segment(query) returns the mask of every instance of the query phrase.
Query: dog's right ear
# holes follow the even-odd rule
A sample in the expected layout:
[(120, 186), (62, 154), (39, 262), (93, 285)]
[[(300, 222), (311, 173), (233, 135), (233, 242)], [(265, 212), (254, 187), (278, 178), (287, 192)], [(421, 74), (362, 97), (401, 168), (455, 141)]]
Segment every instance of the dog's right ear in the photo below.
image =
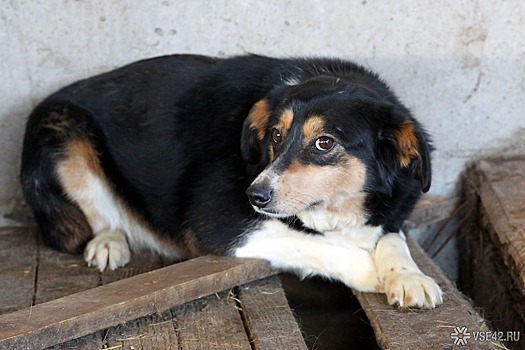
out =
[(266, 98), (256, 102), (251, 109), (247, 118), (244, 123), (241, 140), (241, 150), (243, 158), (246, 162), (254, 164), (260, 162), (262, 156), (265, 151), (264, 142), (266, 136), (269, 120), (271, 113), (268, 100)]

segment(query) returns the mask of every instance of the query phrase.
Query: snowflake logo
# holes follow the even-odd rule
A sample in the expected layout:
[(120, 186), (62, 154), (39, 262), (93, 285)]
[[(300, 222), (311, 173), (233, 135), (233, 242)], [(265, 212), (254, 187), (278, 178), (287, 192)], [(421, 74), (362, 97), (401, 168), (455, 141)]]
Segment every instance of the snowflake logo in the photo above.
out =
[(471, 335), (467, 328), (468, 327), (455, 327), (453, 331), (450, 336), (454, 341), (454, 345), (466, 346), (469, 338), (471, 338)]

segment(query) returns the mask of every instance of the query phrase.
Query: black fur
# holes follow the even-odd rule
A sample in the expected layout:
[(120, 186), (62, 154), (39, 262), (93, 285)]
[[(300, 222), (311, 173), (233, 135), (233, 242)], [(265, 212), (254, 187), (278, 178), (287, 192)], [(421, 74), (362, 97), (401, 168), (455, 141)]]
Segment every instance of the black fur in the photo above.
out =
[[(179, 232), (191, 230), (200, 253), (226, 254), (261, 217), (253, 211), (245, 192), (258, 173), (269, 164), (268, 134), (261, 141), (245, 121), (255, 103), (267, 96), (272, 112), (292, 103), (299, 111), (327, 115), (347, 152), (363, 161), (369, 171), (364, 190), (367, 194), (366, 207), (370, 225), (381, 226), (388, 232), (397, 232), (423, 191), (429, 190), (431, 176), (429, 137), (386, 85), (373, 73), (351, 62), (332, 59), (278, 59), (259, 56), (251, 56), (220, 59), (188, 55), (174, 55), (140, 61), (105, 74), (77, 82), (51, 95), (36, 108), (29, 118), (25, 134), (21, 176), (24, 193), (44, 237), (54, 247), (68, 251), (79, 251), (92, 235), (77, 205), (67, 198), (56, 178), (54, 166), (61, 156), (61, 147), (73, 138), (87, 139), (99, 153), (102, 168), (119, 197), (151, 227), (180, 244), (185, 245)], [(404, 119), (414, 123), (419, 144), (419, 156), (407, 167), (400, 166), (395, 137)], [(320, 160), (313, 157), (300, 159), (321, 166), (337, 164), (338, 158)], [(284, 83), (288, 78), (302, 82), (292, 88)], [(66, 125), (59, 130), (48, 126), (52, 123)]]

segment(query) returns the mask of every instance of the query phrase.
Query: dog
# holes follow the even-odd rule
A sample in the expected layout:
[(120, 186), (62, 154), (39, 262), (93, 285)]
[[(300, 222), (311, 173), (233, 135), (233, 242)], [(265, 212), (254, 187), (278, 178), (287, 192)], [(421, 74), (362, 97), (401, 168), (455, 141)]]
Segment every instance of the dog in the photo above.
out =
[(388, 303), (402, 307), (433, 308), (443, 302), (441, 288), (420, 270), (410, 256), (402, 226), (418, 199), (431, 185), (431, 144), (427, 132), (378, 75), (355, 63), (333, 58), (274, 58), (255, 55), (221, 58), (192, 55), (169, 55), (136, 62), (109, 72), (74, 83), (52, 94), (37, 106), (28, 118), (23, 144), (21, 175), (23, 191), (43, 238), (52, 248), (71, 253), (84, 252), (86, 263), (102, 270), (119, 268), (130, 261), (130, 251), (148, 249), (163, 255), (185, 259), (206, 254), (266, 259), (276, 269), (294, 272), (301, 277), (316, 275), (339, 281), (358, 291), (386, 293)]

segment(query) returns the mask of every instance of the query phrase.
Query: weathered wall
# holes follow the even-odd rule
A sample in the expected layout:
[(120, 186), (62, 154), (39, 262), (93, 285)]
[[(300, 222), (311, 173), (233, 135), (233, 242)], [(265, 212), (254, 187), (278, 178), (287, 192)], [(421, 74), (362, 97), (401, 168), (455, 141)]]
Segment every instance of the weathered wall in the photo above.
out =
[(523, 150), (525, 142), (525, 2), (519, 0), (509, 1), (445, 0), (357, 1), (336, 0), (208, 1), (181, 0), (177, 1), (56, 0), (44, 1), (0, 0), (0, 78), (0, 212), (9, 216), (21, 199), (17, 176), (24, 122), (31, 109), (41, 99), (64, 84), (139, 59), (164, 54), (186, 52), (224, 56), (249, 52), (276, 56), (307, 55), (337, 56), (352, 59), (379, 72), (427, 127), (436, 142), (433, 194), (453, 195), (456, 180), (466, 161), (483, 154)]

